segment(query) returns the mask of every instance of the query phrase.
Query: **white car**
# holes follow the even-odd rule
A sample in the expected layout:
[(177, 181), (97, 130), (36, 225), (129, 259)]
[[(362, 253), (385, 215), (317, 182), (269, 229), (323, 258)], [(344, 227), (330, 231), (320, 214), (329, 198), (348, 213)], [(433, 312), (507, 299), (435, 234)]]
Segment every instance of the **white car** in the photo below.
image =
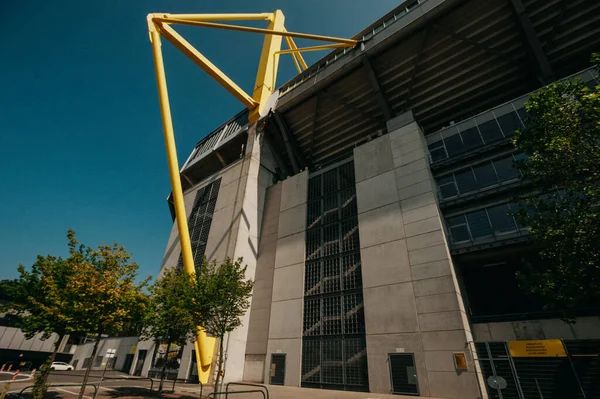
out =
[(70, 371), (74, 369), (74, 367), (73, 366), (63, 362), (53, 362), (51, 365), (51, 370), (64, 371)]

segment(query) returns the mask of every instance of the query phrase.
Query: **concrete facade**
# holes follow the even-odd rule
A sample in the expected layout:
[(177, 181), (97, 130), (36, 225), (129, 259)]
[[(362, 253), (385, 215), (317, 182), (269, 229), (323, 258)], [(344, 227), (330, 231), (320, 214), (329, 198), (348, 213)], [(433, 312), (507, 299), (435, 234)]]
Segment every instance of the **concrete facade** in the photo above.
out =
[[(123, 370), (124, 363), (127, 354), (135, 354), (139, 340), (138, 337), (119, 337), (115, 338), (102, 338), (99, 343), (97, 348), (96, 357), (104, 357), (101, 366), (92, 366), (92, 370), (104, 370), (107, 359), (107, 352), (110, 348), (116, 350), (115, 355), (116, 360), (114, 365), (113, 370), (118, 370), (126, 373), (130, 373), (131, 369)], [(82, 345), (78, 345), (73, 356), (71, 365), (77, 362), (76, 369), (84, 369), (83, 365), (85, 359), (91, 356), (95, 342), (89, 342)], [(93, 365), (93, 359), (91, 359)], [(134, 364), (133, 362), (132, 369)]]
[[(266, 251), (261, 253), (259, 259), (265, 257), (270, 260), (274, 257), (272, 299), (270, 310), (270, 321), (268, 331), (268, 339), (264, 370), (264, 381), (268, 383), (269, 377), (271, 353), (285, 353), (286, 357), (285, 385), (300, 386), (300, 380), (302, 349), (302, 336), (305, 250), (306, 208), (308, 181), (308, 172), (304, 171), (278, 184), (270, 190), (270, 194), (280, 196), (275, 245), (269, 244)], [(267, 203), (273, 202), (273, 207), (276, 208), (276, 199), (269, 199)], [(275, 248), (275, 254), (269, 251)]]
[[(388, 353), (414, 353), (420, 394), (424, 396), (459, 398), (480, 398), (477, 372), (469, 344), (472, 340), (471, 331), (448, 248), (435, 192), (435, 183), (429, 171), (426, 143), (418, 125), (403, 115), (387, 124), (389, 133), (354, 149), (354, 158), (361, 252), (370, 391), (376, 392), (392, 392), (388, 367)], [(457, 352), (465, 353), (469, 360), (469, 370), (461, 373), (455, 370), (452, 355)]]

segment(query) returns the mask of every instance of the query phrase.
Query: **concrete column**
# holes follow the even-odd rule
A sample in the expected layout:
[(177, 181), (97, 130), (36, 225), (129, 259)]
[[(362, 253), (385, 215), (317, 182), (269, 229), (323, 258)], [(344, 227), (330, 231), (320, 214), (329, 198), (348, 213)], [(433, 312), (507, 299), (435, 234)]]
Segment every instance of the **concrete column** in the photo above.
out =
[[(430, 172), (425, 139), (418, 125), (404, 114), (388, 122), (388, 134), (375, 139), (355, 149), (354, 154), (358, 205), (370, 389), (374, 392), (388, 393), (391, 387), (387, 358), (389, 353), (399, 352), (414, 353), (420, 392), (422, 396), (444, 397), (465, 399), (481, 397), (469, 345), (473, 341), (447, 244), (436, 196), (436, 186)], [(466, 353), (470, 361), (468, 371), (460, 373), (455, 370), (452, 355), (456, 352)]]
[(270, 359), (272, 353), (286, 353), (286, 362), (285, 385), (299, 386), (301, 369), (304, 274), (307, 187), (308, 185), (308, 172), (304, 171), (280, 183), (281, 187), (280, 211), (277, 230), (277, 239), (273, 278), (273, 284), (267, 352), (265, 363), (265, 382), (269, 381)]
[(258, 255), (249, 324), (248, 337), (246, 349), (246, 359), (244, 371), (244, 381), (265, 382), (264, 375), (268, 338), (273, 286), (273, 279), (277, 241), (282, 184), (278, 184), (267, 189), (263, 221), (258, 249)]

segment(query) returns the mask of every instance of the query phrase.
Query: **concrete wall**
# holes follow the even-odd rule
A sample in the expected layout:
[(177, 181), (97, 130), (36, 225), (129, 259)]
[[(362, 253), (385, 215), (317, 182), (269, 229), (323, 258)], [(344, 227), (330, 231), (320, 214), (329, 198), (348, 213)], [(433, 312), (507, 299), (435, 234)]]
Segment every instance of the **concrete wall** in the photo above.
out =
[[(0, 329), (0, 349), (5, 349), (27, 351), (31, 351), (52, 352), (54, 349), (54, 344), (58, 338), (58, 335), (54, 334), (49, 338), (45, 340), (41, 340), (42, 334), (36, 334), (32, 339), (27, 339), (23, 333), (19, 328), (1, 326)], [(60, 351), (62, 348), (58, 347)], [(64, 343), (62, 346), (64, 349)]]
[(269, 380), (270, 360), (272, 353), (286, 353), (286, 360), (285, 385), (300, 386), (300, 380), (302, 353), (303, 293), (304, 287), (305, 234), (306, 226), (306, 207), (308, 183), (308, 172), (304, 171), (278, 184), (281, 188), (275, 259), (273, 277), (273, 288), (267, 349), (265, 365), (265, 381)]
[(262, 226), (258, 248), (258, 256), (255, 277), (255, 283), (250, 314), (247, 345), (246, 350), (246, 360), (244, 370), (244, 381), (264, 382), (265, 358), (267, 350), (269, 326), (273, 288), (273, 278), (277, 243), (282, 184), (278, 184), (267, 189)]
[[(96, 356), (104, 356), (103, 364), (107, 360), (106, 356), (108, 349), (115, 349), (116, 351), (115, 355), (117, 359), (113, 369), (120, 371), (123, 367), (125, 360), (127, 354), (131, 354), (137, 346), (138, 342), (138, 337), (120, 337), (116, 338), (103, 338), (100, 342), (97, 351)], [(85, 359), (91, 356), (95, 342), (89, 342), (83, 345), (79, 345), (76, 350), (71, 363), (72, 365), (77, 359), (77, 365), (76, 369), (83, 369), (83, 363)], [(105, 366), (104, 365), (97, 367), (91, 367), (95, 370), (103, 370)]]
[[(404, 115), (387, 123), (389, 134), (375, 139), (355, 149), (354, 154), (361, 253), (369, 378), (371, 392), (389, 393), (391, 387), (387, 354), (397, 352), (414, 353), (421, 396), (427, 396), (467, 399), (480, 397), (477, 374), (469, 344), (472, 340), (470, 329), (448, 248), (435, 193), (435, 183), (430, 173), (425, 139), (416, 122), (407, 123)], [(469, 360), (469, 371), (460, 373), (454, 370), (453, 356), (455, 352), (466, 353)]]
[[(266, 190), (272, 183), (273, 177), (271, 172), (274, 168), (272, 156), (262, 146), (262, 135), (256, 135), (255, 126), (250, 126), (245, 156), (242, 160), (222, 170), (188, 190), (184, 195), (186, 210), (189, 216), (197, 190), (221, 177), (221, 181), (205, 252), (208, 260), (222, 261), (228, 257), (235, 259), (242, 257), (247, 267), (246, 278), (255, 279), (258, 251), (258, 238), (262, 222)], [(243, 379), (250, 314), (250, 311), (242, 317), (242, 325), (225, 337), (226, 356), (225, 363), (225, 381), (238, 381)], [(176, 224), (174, 223), (163, 261), (162, 269), (174, 267), (177, 263), (180, 252), (179, 238)], [(188, 375), (191, 358), (191, 349), (186, 348), (183, 355), (179, 376)], [(213, 362), (218, 359), (214, 355)]]
[(481, 323), (473, 324), (473, 336), (475, 341), (501, 341), (524, 340), (555, 339), (600, 339), (600, 317), (582, 317), (575, 319), (575, 324), (570, 324), (558, 319), (549, 319), (492, 323)]

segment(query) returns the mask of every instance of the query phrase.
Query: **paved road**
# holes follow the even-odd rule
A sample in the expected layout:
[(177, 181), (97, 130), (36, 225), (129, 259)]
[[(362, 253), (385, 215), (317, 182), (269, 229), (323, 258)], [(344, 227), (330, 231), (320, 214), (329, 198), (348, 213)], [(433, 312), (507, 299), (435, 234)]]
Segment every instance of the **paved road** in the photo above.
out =
[[(105, 374), (106, 379), (101, 383), (97, 397), (99, 399), (132, 399), (157, 398), (158, 380), (153, 380), (153, 393), (150, 394), (151, 380), (132, 377), (122, 373), (109, 371)], [(268, 386), (270, 399), (302, 399), (306, 398), (317, 399), (391, 399), (414, 398), (406, 396), (390, 395), (302, 388), (277, 386)], [(49, 399), (74, 399), (78, 394), (81, 387), (75, 385), (81, 384), (84, 372), (80, 371), (72, 371), (70, 372), (52, 372), (49, 380), (51, 384), (48, 396)], [(176, 383), (174, 392), (170, 391), (173, 386), (173, 381), (165, 381), (162, 398), (169, 399), (199, 399), (200, 387), (196, 384)], [(9, 393), (13, 394), (7, 399), (16, 399), (17, 395), (24, 388), (33, 384), (32, 379), (11, 382)], [(230, 399), (260, 399), (264, 397), (259, 393), (251, 393), (247, 394), (230, 395)], [(93, 370), (88, 381), (92, 384), (99, 384), (102, 373)], [(93, 399), (94, 387), (86, 387), (84, 399)], [(231, 386), (232, 390), (246, 390), (255, 388), (239, 386)], [(212, 391), (212, 387), (206, 386), (203, 391), (203, 398)], [(0, 391), (7, 382), (0, 380)]]

